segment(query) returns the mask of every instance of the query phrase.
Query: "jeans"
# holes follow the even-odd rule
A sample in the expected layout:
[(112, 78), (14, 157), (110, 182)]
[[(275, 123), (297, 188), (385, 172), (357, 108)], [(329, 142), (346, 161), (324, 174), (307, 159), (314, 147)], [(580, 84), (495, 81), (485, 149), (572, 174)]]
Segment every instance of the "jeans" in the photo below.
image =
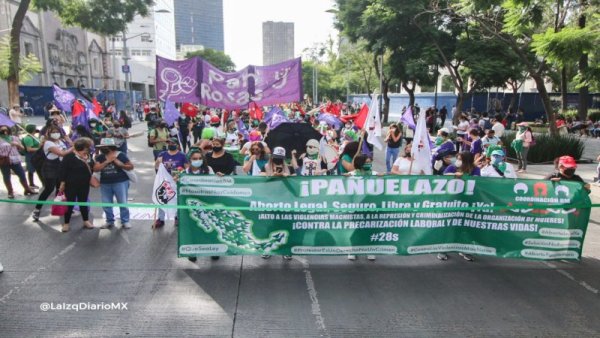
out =
[(15, 163), (8, 166), (1, 167), (1, 171), (3, 178), (4, 183), (8, 190), (12, 190), (11, 177), (11, 170), (17, 175), (21, 184), (23, 188), (28, 189), (29, 187), (27, 183), (24, 170), (21, 163)]
[[(102, 203), (113, 203), (113, 197), (117, 197), (116, 198), (117, 203), (122, 204), (127, 203), (128, 195), (128, 189), (130, 183), (128, 179), (127, 181), (116, 183), (101, 183), (100, 186)], [(115, 219), (114, 218), (113, 207), (103, 207), (104, 212), (106, 216), (106, 224), (114, 224)], [(120, 207), (120, 216), (122, 224), (129, 223), (129, 209), (125, 207)]]
[(386, 150), (386, 163), (387, 173), (391, 172), (391, 171), (393, 164), (396, 160), (399, 154), (399, 147), (397, 148), (392, 148), (388, 146)]
[(529, 149), (529, 147), (523, 147), (521, 152), (517, 152), (518, 168), (519, 169), (521, 169), (526, 170), (527, 166), (527, 157)]

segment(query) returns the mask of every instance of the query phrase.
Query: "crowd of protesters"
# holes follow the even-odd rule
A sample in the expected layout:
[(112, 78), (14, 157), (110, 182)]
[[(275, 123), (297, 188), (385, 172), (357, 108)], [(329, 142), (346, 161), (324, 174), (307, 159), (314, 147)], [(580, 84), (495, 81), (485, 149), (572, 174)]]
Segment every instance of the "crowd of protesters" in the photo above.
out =
[[(450, 112), (444, 107), (438, 111), (432, 107), (427, 110), (427, 124), (432, 135), (432, 150), (430, 168), (411, 160), (412, 139), (403, 134), (407, 129), (403, 124), (391, 124), (383, 138), (385, 145), (385, 172), (373, 171), (373, 146), (366, 142), (366, 133), (343, 115), (357, 111), (358, 107), (338, 106), (337, 115), (342, 124), (338, 125), (319, 120), (314, 110), (306, 114), (299, 104), (282, 107), (288, 121), (310, 124), (322, 136), (307, 140), (304, 148), (288, 152), (284, 144), (278, 144), (271, 149), (265, 141), (270, 131), (268, 124), (252, 116), (248, 111), (226, 113), (212, 109), (199, 110), (191, 115), (182, 111), (174, 122), (168, 124), (160, 104), (144, 102), (135, 107), (133, 116), (147, 124), (148, 146), (151, 150), (156, 170), (161, 164), (176, 181), (181, 172), (193, 175), (240, 175), (285, 177), (296, 175), (308, 176), (321, 175), (367, 176), (372, 175), (422, 175), (431, 170), (434, 175), (451, 175), (455, 177), (478, 176), (501, 178), (517, 178), (517, 173), (526, 172), (528, 151), (535, 143), (533, 132), (527, 123), (517, 116), (463, 114), (456, 119), (456, 123), (446, 127), (446, 119), (450, 120), (457, 112), (454, 106)], [(11, 181), (11, 171), (18, 177), (25, 195), (39, 194), (38, 200), (42, 201), (59, 196), (70, 202), (89, 202), (90, 188), (99, 188), (102, 203), (127, 203), (130, 184), (135, 181), (136, 168), (128, 156), (128, 131), (132, 126), (132, 118), (124, 111), (117, 111), (114, 105), (107, 105), (99, 115), (84, 125), (68, 128), (66, 115), (55, 107), (51, 108), (45, 125), (40, 129), (33, 125), (26, 125), (22, 130), (0, 125), (0, 166), (9, 198), (16, 198)], [(583, 181), (575, 172), (577, 165), (574, 159), (567, 155), (557, 159), (557, 171), (546, 178), (553, 180)], [(94, 229), (88, 206), (78, 206), (85, 229)], [(131, 226), (129, 208), (121, 207), (119, 215), (121, 227), (128, 230)], [(101, 228), (111, 228), (116, 225), (112, 207), (104, 207), (105, 221)], [(69, 232), (74, 207), (69, 206), (63, 216), (62, 232)], [(512, 144), (503, 144), (501, 139), (505, 131), (516, 127), (516, 136)], [(517, 155), (518, 164), (517, 168), (506, 161), (507, 147), (512, 147)], [(165, 213), (161, 209), (151, 227), (159, 228), (165, 225)], [(31, 214), (34, 221), (40, 221), (43, 204), (37, 204)], [(449, 257), (442, 253), (437, 256), (444, 261)], [(472, 261), (471, 255), (461, 254), (464, 259)], [(356, 256), (350, 254), (349, 259), (355, 260)], [(23, 157), (26, 165), (25, 171), (22, 165)], [(368, 260), (374, 260), (376, 256), (368, 256)], [(41, 183), (36, 185), (35, 176)]]

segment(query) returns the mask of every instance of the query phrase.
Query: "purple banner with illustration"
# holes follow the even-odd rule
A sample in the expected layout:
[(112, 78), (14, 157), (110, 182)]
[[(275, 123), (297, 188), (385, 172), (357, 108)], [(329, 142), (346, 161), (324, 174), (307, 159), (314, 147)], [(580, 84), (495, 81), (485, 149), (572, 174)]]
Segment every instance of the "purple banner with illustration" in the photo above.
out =
[(174, 61), (157, 57), (157, 94), (160, 100), (169, 99), (176, 102), (192, 102), (215, 108), (234, 109), (247, 109), (249, 102), (253, 101), (262, 106), (300, 101), (302, 97), (302, 70), (300, 58), (295, 59), (269, 66), (249, 66), (237, 72), (227, 73), (216, 68), (206, 61), (197, 57), (183, 61)]

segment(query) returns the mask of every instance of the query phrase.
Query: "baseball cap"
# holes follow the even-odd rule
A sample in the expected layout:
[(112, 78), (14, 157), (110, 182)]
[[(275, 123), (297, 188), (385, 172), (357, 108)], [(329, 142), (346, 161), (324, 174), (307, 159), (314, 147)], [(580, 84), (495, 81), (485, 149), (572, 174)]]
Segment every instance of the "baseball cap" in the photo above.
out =
[(570, 156), (563, 156), (559, 158), (559, 166), (562, 166), (566, 168), (576, 168), (577, 166), (576, 162), (574, 158)]
[(210, 123), (213, 124), (220, 123), (220, 120), (218, 116), (214, 115), (210, 118)]
[(102, 138), (99, 145), (95, 146), (98, 147), (118, 147), (116, 140), (113, 138)]
[(449, 129), (444, 127), (444, 128), (439, 129), (439, 131), (449, 134), (450, 134), (450, 133)]
[(491, 154), (491, 156), (500, 156), (504, 157), (505, 155), (504, 151), (500, 150), (494, 150)]
[(273, 158), (276, 158), (285, 159), (286, 155), (286, 152), (284, 148), (282, 147), (275, 147), (272, 153)]

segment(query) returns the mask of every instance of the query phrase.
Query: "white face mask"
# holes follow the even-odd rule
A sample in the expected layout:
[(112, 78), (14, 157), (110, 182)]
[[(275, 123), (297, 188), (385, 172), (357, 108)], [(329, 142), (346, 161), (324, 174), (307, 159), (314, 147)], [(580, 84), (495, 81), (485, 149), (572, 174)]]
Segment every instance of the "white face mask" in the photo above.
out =
[(460, 167), (462, 166), (462, 161), (460, 160), (456, 160), (455, 163), (455, 167), (459, 168)]
[(60, 133), (51, 133), (50, 136), (53, 139), (59, 139), (61, 135)]

